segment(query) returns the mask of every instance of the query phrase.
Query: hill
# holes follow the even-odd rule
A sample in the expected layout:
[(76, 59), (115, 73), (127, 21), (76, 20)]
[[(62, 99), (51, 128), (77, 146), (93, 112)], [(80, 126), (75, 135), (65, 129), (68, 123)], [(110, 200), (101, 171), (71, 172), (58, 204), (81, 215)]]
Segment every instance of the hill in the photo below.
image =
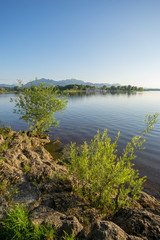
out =
[(85, 82), (81, 80), (73, 79), (69, 79), (57, 81), (51, 79), (47, 79), (44, 78), (40, 79), (36, 81), (36, 80), (29, 82), (23, 86), (28, 87), (32, 85), (39, 85), (41, 83), (46, 83), (47, 87), (48, 86), (51, 84), (55, 85), (56, 86), (65, 86), (73, 84), (82, 85), (88, 85), (92, 86), (101, 87), (105, 85), (109, 87), (114, 85), (115, 86), (120, 86), (120, 84), (116, 83), (115, 84), (103, 83), (97, 83)]
[[(115, 86), (120, 86), (120, 84), (118, 83), (108, 84), (110, 83), (96, 83), (86, 82), (81, 80), (73, 79), (69, 79), (57, 81), (50, 79), (41, 78), (41, 79), (31, 81), (25, 84), (24, 83), (24, 87), (27, 87), (35, 85), (39, 85), (41, 83), (46, 83), (46, 86), (49, 86), (51, 84), (55, 86), (65, 86), (74, 84), (81, 85), (86, 85), (84, 86), (88, 85), (91, 86), (100, 87), (104, 86), (104, 85), (108, 87)], [(16, 86), (18, 85), (16, 84), (11, 84), (13, 85), (5, 84), (0, 84), (0, 87), (5, 88), (12, 88)]]

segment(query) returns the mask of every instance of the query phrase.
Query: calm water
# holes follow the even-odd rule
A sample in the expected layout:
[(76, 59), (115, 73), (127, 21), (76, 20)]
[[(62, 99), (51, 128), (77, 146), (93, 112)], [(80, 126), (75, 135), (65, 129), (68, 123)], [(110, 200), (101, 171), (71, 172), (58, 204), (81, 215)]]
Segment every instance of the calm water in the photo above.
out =
[[(53, 140), (58, 139), (64, 144), (74, 141), (81, 144), (84, 140), (88, 141), (95, 135), (98, 129), (103, 130), (107, 128), (111, 138), (114, 139), (119, 130), (121, 133), (119, 143), (119, 151), (121, 152), (127, 142), (131, 140), (133, 136), (138, 135), (144, 126), (143, 120), (146, 113), (153, 114), (156, 112), (160, 113), (160, 92), (142, 92), (144, 93), (129, 94), (102, 94), (78, 96), (70, 96), (67, 109), (65, 114), (56, 114), (57, 119), (60, 120), (60, 127), (56, 129), (52, 128), (50, 135)], [(136, 168), (140, 169), (140, 174), (148, 176), (148, 183), (147, 187), (149, 192), (153, 188), (155, 193), (160, 193), (160, 122), (156, 124), (156, 125), (153, 131), (147, 136), (147, 140), (145, 144), (146, 149), (137, 153), (137, 157), (135, 161)], [(12, 94), (4, 94), (0, 96), (0, 120), (7, 125), (9, 125), (16, 130), (26, 130), (27, 126), (25, 122), (19, 120), (19, 116), (13, 113), (14, 104), (10, 102), (10, 97), (16, 96)]]

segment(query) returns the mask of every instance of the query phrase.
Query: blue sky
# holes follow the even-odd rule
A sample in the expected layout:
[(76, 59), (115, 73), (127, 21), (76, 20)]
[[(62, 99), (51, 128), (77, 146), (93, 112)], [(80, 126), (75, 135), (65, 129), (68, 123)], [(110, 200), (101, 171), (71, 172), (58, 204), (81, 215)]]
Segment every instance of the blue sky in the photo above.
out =
[(58, 80), (74, 78), (86, 81), (96, 82), (128, 84), (146, 87), (160, 87), (160, 0), (0, 0), (0, 83), (15, 83), (17, 78), (25, 82), (32, 80), (36, 77)]

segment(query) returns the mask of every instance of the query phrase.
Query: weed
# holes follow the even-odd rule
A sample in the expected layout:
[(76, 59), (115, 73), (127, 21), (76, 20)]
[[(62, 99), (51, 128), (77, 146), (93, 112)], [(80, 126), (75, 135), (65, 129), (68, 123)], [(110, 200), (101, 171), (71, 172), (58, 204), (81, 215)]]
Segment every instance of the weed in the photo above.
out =
[(68, 233), (64, 232), (64, 236), (61, 238), (64, 240), (76, 240), (73, 235), (73, 233), (69, 235)]
[(23, 167), (23, 172), (27, 174), (31, 169), (32, 168), (28, 165), (27, 165)]

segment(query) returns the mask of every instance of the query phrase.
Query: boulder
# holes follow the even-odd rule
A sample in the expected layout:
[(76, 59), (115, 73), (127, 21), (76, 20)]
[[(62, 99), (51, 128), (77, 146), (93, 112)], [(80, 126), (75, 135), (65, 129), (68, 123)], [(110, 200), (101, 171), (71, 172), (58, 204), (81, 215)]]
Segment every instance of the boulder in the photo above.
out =
[(142, 239), (155, 240), (160, 239), (160, 216), (147, 211), (148, 210), (142, 209), (135, 209), (125, 208), (121, 210), (120, 210), (114, 217), (113, 221), (125, 231), (126, 233), (140, 237), (144, 238)]
[(92, 224), (91, 229), (87, 237), (87, 240), (139, 240), (142, 239), (134, 236), (130, 236), (126, 233), (118, 226), (114, 223), (110, 221), (98, 220), (97, 220)]
[(31, 165), (30, 170), (28, 176), (29, 181), (34, 181), (34, 180), (38, 183), (45, 181), (45, 180), (53, 177), (54, 173), (53, 169), (49, 166), (48, 165), (43, 163), (40, 159), (41, 158), (37, 158), (36, 160), (31, 162)]
[(79, 222), (76, 217), (70, 216), (66, 216), (66, 215), (59, 212), (55, 211), (51, 208), (41, 205), (31, 211), (30, 216), (31, 222), (34, 224), (40, 225), (41, 224), (51, 225), (58, 230), (57, 231), (57, 232), (59, 236), (62, 236), (64, 233), (64, 231), (69, 234), (73, 233), (73, 236), (76, 237), (83, 234), (83, 227)]
[(15, 187), (18, 191), (16, 195), (14, 196), (13, 200), (17, 203), (24, 203), (26, 207), (27, 206), (28, 206), (33, 203), (39, 199), (39, 193), (38, 189), (35, 184), (28, 182), (23, 182), (21, 183), (16, 185)]

